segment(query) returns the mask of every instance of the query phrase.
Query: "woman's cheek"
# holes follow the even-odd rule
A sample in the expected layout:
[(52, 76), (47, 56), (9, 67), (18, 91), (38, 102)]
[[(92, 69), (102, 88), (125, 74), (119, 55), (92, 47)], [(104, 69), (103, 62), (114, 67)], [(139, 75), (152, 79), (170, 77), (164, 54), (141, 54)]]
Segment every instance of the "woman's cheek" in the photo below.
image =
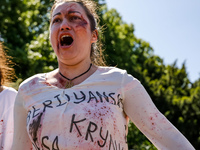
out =
[(57, 46), (57, 37), (55, 33), (53, 33), (55, 32), (51, 30), (50, 33), (50, 41), (53, 48), (54, 50)]

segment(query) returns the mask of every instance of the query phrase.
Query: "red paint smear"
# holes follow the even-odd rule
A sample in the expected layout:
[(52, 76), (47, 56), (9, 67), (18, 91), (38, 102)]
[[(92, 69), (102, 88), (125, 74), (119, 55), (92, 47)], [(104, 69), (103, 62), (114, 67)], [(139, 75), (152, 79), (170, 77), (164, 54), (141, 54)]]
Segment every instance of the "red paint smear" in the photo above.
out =
[[(75, 10), (71, 7), (76, 6), (76, 2), (75, 4), (71, 4), (67, 7), (70, 7), (68, 8), (69, 10), (67, 11), (72, 11)], [(70, 9), (71, 9), (72, 10), (70, 10)]]
[(35, 79), (32, 80), (30, 84), (30, 86), (32, 86), (36, 84), (36, 81), (39, 80), (35, 78)]
[(47, 82), (41, 82), (44, 84), (48, 86), (51, 86), (51, 84)]
[(28, 86), (29, 90), (32, 91), (37, 85), (39, 79), (37, 78), (33, 78), (35, 79), (31, 80), (29, 85)]
[(88, 23), (85, 18), (81, 15), (82, 22), (78, 25), (85, 27)]
[[(87, 19), (84, 19), (83, 15), (81, 15), (82, 22), (78, 25), (85, 27), (86, 24), (87, 26), (88, 22), (85, 20)], [(76, 3), (74, 4), (70, 4), (68, 10), (69, 8), (68, 12), (73, 11), (74, 11), (74, 8), (71, 7), (78, 5)], [(76, 6), (75, 9), (76, 11)]]

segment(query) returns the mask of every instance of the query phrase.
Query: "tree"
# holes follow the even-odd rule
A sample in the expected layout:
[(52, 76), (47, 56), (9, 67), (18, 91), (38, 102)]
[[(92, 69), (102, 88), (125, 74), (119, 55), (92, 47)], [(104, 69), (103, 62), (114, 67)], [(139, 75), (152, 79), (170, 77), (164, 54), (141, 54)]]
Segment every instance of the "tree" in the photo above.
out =
[(28, 59), (28, 53), (27, 44), (29, 44), (31, 40), (35, 39), (38, 35), (46, 30), (47, 30), (48, 18), (47, 12), (48, 8), (50, 5), (49, 1), (45, 0), (40, 1), (38, 0), (27, 0), (29, 1), (23, 0), (14, 0), (10, 1), (2, 0), (0, 2), (0, 40), (5, 42), (4, 43), (9, 49), (9, 55), (10, 55), (14, 58), (16, 74), (17, 74), (19, 78), (26, 78), (31, 75), (26, 73), (27, 70), (33, 66), (30, 66), (30, 59)]

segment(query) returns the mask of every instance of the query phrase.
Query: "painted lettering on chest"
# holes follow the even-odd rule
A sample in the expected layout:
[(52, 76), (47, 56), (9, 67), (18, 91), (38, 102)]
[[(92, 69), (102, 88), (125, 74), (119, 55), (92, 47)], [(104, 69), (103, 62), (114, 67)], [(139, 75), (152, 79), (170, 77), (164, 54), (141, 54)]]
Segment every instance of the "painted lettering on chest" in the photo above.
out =
[[(63, 136), (55, 135), (48, 134), (40, 136), (39, 130), (40, 130), (45, 127), (43, 127), (41, 122), (42, 122), (41, 118), (42, 118), (43, 113), (42, 113), (38, 115), (37, 119), (34, 120), (29, 127), (29, 135), (31, 135), (32, 139), (32, 143), (36, 150), (45, 149), (43, 148), (50, 150), (58, 150), (64, 147), (76, 147), (78, 144), (79, 148), (86, 140), (88, 143), (87, 147), (88, 149), (101, 148), (105, 148), (109, 150), (124, 150), (126, 147), (127, 142), (125, 133), (121, 140), (117, 140), (115, 139), (115, 135), (103, 126), (100, 126), (88, 118), (81, 117), (83, 118), (77, 117), (77, 114), (73, 114), (70, 119), (70, 124), (68, 132), (69, 133), (65, 140), (65, 142), (63, 145)], [(74, 139), (74, 143), (68, 143), (69, 141), (68, 140), (70, 139)], [(85, 128), (81, 128), (82, 124), (86, 124)], [(124, 130), (126, 130), (126, 124), (123, 129)], [(56, 129), (51, 129), (54, 130)]]
[(88, 103), (88, 105), (95, 102), (97, 104), (105, 102), (116, 106), (120, 108), (123, 106), (122, 101), (121, 95), (113, 92), (108, 93), (104, 92), (97, 92), (99, 91), (93, 92), (92, 91), (86, 92), (88, 93), (81, 91), (77, 92), (73, 92), (73, 94), (72, 95), (64, 94), (65, 95), (58, 94), (54, 96), (52, 96), (52, 98), (48, 100), (44, 100), (39, 106), (32, 106), (32, 109), (28, 112), (27, 121), (27, 125), (31, 118), (35, 118), (39, 113), (37, 112), (45, 112), (47, 108), (48, 109), (53, 109), (55, 108), (64, 106), (71, 102), (75, 104)]
[[(123, 123), (119, 126), (123, 129), (122, 133), (119, 128), (116, 124), (118, 118), (112, 109), (117, 110), (123, 108), (121, 95), (113, 92), (106, 93), (108, 92), (89, 91), (87, 92), (80, 91), (78, 92), (74, 92), (70, 95), (71, 94), (65, 94), (63, 95), (59, 94), (52, 96), (52, 98), (44, 100), (39, 105), (35, 105), (29, 110), (27, 117), (27, 125), (29, 133), (32, 139), (32, 143), (36, 149), (41, 149), (41, 147), (48, 149), (60, 149), (60, 147), (63, 147), (62, 139), (65, 134), (71, 138), (76, 135), (75, 145), (80, 145), (86, 141), (95, 145), (100, 148), (104, 147), (107, 149), (124, 149), (124, 143), (126, 146), (126, 129), (124, 128), (125, 124)], [(59, 128), (56, 126), (56, 128), (52, 127), (52, 130), (62, 130), (66, 133), (54, 132), (58, 134), (42, 134), (42, 131), (49, 126), (51, 126), (51, 123), (57, 125), (55, 123), (63, 125)], [(64, 117), (56, 116), (57, 111), (64, 111)], [(121, 132), (117, 135), (121, 135), (121, 140), (115, 138), (115, 132)], [(111, 128), (111, 131), (106, 127), (108, 124)], [(68, 105), (70, 108), (74, 105), (74, 108), (68, 110)], [(50, 120), (52, 121), (48, 123), (44, 121)], [(51, 119), (57, 120), (56, 122)]]

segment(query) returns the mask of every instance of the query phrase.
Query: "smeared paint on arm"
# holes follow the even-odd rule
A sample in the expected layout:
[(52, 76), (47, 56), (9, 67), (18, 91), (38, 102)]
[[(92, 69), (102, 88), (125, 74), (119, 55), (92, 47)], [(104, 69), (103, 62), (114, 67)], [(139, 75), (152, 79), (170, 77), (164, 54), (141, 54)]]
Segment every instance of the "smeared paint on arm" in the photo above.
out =
[(135, 87), (130, 90), (131, 85), (129, 88), (124, 88), (126, 89), (125, 94), (124, 108), (125, 112), (129, 117), (131, 120), (146, 137), (159, 149), (166, 150), (176, 149), (177, 150), (194, 150), (194, 149), (187, 139), (171, 124), (163, 114), (161, 114), (152, 101), (150, 97), (142, 85), (137, 81), (133, 81), (133, 82), (129, 84), (136, 84), (133, 86)]

